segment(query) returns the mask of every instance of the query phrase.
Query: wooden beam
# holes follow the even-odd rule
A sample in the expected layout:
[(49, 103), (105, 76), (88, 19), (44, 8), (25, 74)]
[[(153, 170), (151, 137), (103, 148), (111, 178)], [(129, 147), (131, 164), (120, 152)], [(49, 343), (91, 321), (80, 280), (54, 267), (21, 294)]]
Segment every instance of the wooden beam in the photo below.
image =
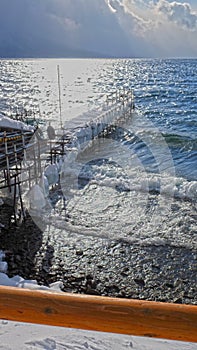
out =
[(59, 293), (54, 293), (46, 291), (38, 291), (9, 287), (0, 287), (0, 319), (49, 325), (90, 330), (124, 334), (160, 338), (193, 342), (197, 342), (197, 307), (193, 305), (186, 305), (124, 299), (75, 294)]

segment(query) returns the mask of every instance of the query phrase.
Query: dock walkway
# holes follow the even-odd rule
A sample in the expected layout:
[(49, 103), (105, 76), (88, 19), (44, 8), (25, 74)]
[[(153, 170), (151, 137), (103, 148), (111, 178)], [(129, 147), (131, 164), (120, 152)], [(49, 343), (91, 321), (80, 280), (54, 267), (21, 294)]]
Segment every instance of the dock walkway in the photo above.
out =
[(0, 131), (0, 190), (8, 188), (8, 192), (12, 193), (15, 208), (19, 195), (20, 199), (22, 212), (23, 212), (23, 203), (21, 189), (22, 183), (26, 182), (26, 189), (30, 190), (33, 186), (38, 184), (45, 171), (45, 168), (50, 164), (54, 164), (62, 158), (62, 162), (64, 162), (64, 156), (74, 150), (75, 156), (91, 145), (91, 141), (103, 134), (104, 137), (110, 128), (123, 118), (130, 116), (134, 108), (134, 101), (132, 89), (127, 91), (122, 90), (119, 92), (112, 93), (106, 97), (106, 101), (99, 107), (82, 114), (75, 118), (66, 122), (64, 126), (60, 130), (56, 131), (56, 136), (52, 139), (44, 139), (40, 138), (39, 131), (21, 130), (16, 130)]
[(58, 155), (64, 155), (74, 147), (80, 152), (90, 145), (90, 141), (95, 139), (100, 135), (108, 132), (110, 128), (123, 118), (130, 116), (134, 108), (134, 98), (132, 89), (127, 91), (123, 91), (112, 93), (106, 97), (106, 102), (99, 107), (91, 110), (82, 114), (71, 120), (67, 121), (64, 127), (57, 135), (56, 139), (51, 141), (50, 153), (51, 157), (51, 164), (55, 161)]

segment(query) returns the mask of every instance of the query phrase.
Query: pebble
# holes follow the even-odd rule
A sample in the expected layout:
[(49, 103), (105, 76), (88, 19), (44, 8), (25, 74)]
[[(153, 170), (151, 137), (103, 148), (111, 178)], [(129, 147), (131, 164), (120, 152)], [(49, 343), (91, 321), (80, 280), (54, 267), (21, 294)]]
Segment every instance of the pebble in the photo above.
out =
[(83, 255), (83, 251), (81, 250), (76, 250), (76, 255), (80, 256)]
[[(41, 284), (48, 285), (57, 281), (62, 281), (64, 291), (121, 297), (180, 303), (197, 304), (196, 275), (196, 251), (185, 247), (170, 247), (170, 245), (154, 246), (143, 244), (143, 246), (121, 242), (111, 241), (77, 235), (60, 237), (56, 234), (50, 236), (50, 246), (48, 246), (48, 232), (42, 233), (28, 216), (17, 231), (13, 224), (6, 235), (2, 228), (0, 235), (1, 249), (5, 251), (12, 251), (5, 257), (8, 264), (8, 271), (10, 276), (19, 275), (27, 279), (35, 279)], [(9, 213), (9, 209), (3, 208), (0, 214), (0, 222), (4, 222), (1, 214)]]

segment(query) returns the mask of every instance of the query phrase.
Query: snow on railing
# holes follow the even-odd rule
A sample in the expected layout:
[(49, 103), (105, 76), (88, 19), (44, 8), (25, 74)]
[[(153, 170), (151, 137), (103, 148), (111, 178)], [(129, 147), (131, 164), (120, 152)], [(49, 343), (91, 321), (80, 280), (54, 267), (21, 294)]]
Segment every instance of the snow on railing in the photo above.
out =
[(32, 209), (38, 206), (38, 210), (44, 207), (46, 202), (45, 197), (45, 193), (48, 192), (47, 187), (57, 184), (59, 178), (58, 173), (60, 174), (69, 169), (69, 165), (74, 162), (78, 154), (83, 151), (92, 144), (92, 140), (93, 140), (103, 133), (108, 132), (111, 126), (115, 125), (120, 119), (130, 116), (134, 108), (134, 98), (132, 90), (122, 90), (119, 92), (114, 92), (107, 96), (104, 104), (99, 107), (86, 112), (67, 122), (61, 130), (60, 133), (59, 139), (50, 140), (50, 162), (52, 163), (46, 166), (41, 176), (44, 181), (44, 186), (42, 181), (39, 185), (37, 182), (32, 187), (30, 192), (31, 196), (30, 201)]

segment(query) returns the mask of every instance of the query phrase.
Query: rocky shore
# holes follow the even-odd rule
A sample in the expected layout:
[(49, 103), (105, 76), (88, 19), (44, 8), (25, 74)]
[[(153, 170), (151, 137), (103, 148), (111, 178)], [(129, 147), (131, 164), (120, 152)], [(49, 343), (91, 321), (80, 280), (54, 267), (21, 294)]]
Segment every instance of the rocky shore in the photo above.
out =
[(21, 224), (17, 226), (10, 222), (13, 207), (6, 203), (0, 207), (0, 222), (6, 226), (0, 230), (0, 249), (6, 252), (6, 260), (8, 264), (8, 276), (19, 275), (27, 279), (36, 279), (38, 283), (47, 285), (58, 280), (63, 281), (63, 290), (67, 292), (91, 294), (167, 302), (197, 304), (197, 255), (194, 249), (169, 245), (141, 245), (122, 241), (102, 239), (97, 237), (87, 237), (77, 234), (68, 235), (66, 232), (50, 230), (48, 227), (43, 230), (39, 229), (28, 214), (26, 220)]

